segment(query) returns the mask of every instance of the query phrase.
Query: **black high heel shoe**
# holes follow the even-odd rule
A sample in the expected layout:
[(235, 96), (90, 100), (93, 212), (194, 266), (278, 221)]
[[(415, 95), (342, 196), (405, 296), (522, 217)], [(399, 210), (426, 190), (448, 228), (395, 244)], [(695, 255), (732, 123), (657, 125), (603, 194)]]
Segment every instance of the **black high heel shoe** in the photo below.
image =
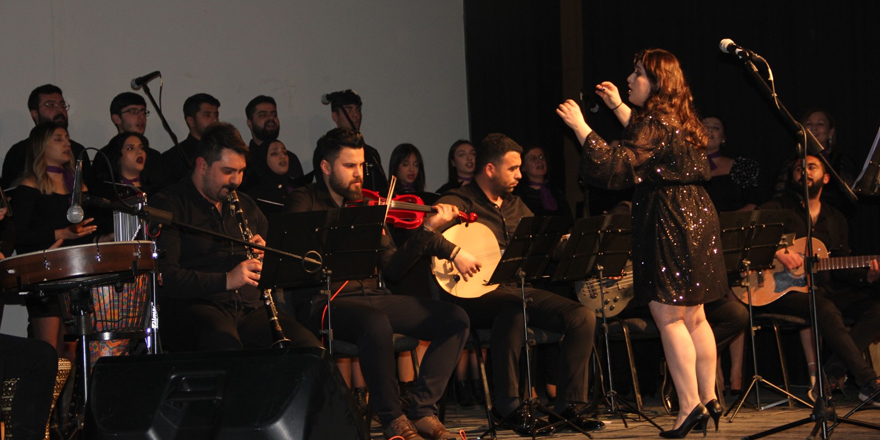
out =
[(676, 429), (660, 432), (660, 437), (667, 438), (684, 438), (695, 426), (699, 425), (705, 438), (709, 418), (711, 417), (708, 411), (704, 405), (698, 404), (691, 412), (681, 425)]
[(715, 425), (715, 431), (718, 432), (719, 428), (719, 422), (721, 417), (724, 410), (720, 403), (719, 403), (717, 399), (714, 399), (705, 404), (706, 408)]

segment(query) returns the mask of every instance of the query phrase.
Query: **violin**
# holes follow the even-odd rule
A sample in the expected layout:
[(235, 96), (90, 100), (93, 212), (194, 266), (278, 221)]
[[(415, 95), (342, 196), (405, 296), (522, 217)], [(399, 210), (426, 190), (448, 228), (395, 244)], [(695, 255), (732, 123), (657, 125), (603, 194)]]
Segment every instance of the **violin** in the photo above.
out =
[[(416, 195), (412, 194), (405, 194), (394, 196), (390, 201), (386, 198), (380, 196), (378, 192), (367, 189), (362, 189), (363, 200), (352, 202), (349, 206), (367, 206), (390, 205), (386, 216), (386, 222), (395, 227), (405, 229), (415, 229), (422, 225), (424, 219), (425, 213), (436, 211), (435, 207), (430, 205), (425, 205), (424, 201)], [(477, 221), (477, 213), (467, 213), (458, 211), (459, 220), (469, 223)]]

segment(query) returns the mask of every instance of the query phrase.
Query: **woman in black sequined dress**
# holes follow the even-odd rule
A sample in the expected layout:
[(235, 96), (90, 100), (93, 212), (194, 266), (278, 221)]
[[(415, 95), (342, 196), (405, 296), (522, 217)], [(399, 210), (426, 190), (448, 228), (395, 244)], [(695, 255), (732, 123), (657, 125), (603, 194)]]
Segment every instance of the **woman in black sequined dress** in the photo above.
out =
[(691, 94), (675, 56), (663, 50), (651, 49), (635, 55), (635, 72), (628, 77), (629, 99), (635, 109), (623, 104), (616, 86), (607, 81), (597, 85), (596, 92), (626, 128), (619, 146), (610, 146), (587, 125), (576, 102), (569, 100), (559, 106), (557, 112), (574, 131), (584, 150), (581, 168), (582, 176), (592, 184), (612, 189), (634, 187), (633, 204), (633, 249), (635, 301), (647, 304), (660, 331), (665, 353), (680, 401), (680, 411), (673, 430), (660, 433), (664, 437), (683, 437), (693, 426), (704, 426), (710, 416), (717, 421), (721, 411), (715, 395), (716, 352), (713, 333), (706, 320), (702, 304), (721, 298), (726, 290), (725, 269), (721, 249), (719, 224), (716, 211), (702, 184), (709, 179), (709, 166), (705, 155), (706, 135), (693, 107)]

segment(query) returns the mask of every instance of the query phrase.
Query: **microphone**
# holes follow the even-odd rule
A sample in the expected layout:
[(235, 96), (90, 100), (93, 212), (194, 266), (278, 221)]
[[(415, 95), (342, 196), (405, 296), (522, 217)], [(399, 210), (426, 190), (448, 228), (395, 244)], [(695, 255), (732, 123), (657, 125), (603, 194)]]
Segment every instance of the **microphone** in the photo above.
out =
[(727, 38), (720, 40), (719, 46), (720, 50), (724, 53), (734, 53), (737, 57), (742, 58), (750, 58), (753, 56), (753, 52), (736, 44), (732, 39)]
[(135, 90), (139, 89), (145, 84), (149, 82), (155, 78), (161, 75), (160, 71), (155, 71), (146, 75), (132, 79), (131, 82), (131, 88)]
[(83, 172), (82, 173), (83, 162), (79, 158), (76, 162), (73, 189), (73, 194), (71, 200), (71, 205), (67, 211), (66, 217), (69, 222), (73, 224), (77, 224), (83, 221), (84, 217), (84, 212), (82, 208), (82, 186)]
[(335, 96), (336, 92), (332, 92), (334, 93), (329, 93), (321, 95), (321, 103), (324, 105), (329, 105)]

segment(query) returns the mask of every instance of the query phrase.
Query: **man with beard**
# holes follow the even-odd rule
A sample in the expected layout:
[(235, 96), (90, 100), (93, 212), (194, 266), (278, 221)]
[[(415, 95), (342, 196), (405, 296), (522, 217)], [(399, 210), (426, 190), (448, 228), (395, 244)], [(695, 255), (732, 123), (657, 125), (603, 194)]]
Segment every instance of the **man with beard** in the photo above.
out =
[[(68, 110), (70, 106), (64, 99), (63, 94), (60, 88), (51, 84), (46, 84), (33, 89), (28, 98), (28, 108), (35, 125), (47, 122), (54, 122), (66, 129), (68, 128)], [(4, 159), (0, 184), (4, 188), (9, 188), (13, 186), (24, 171), (26, 151), (30, 141), (26, 138), (10, 147)], [(83, 169), (85, 182), (91, 182), (91, 168), (88, 159), (83, 155), (84, 164)], [(76, 159), (85, 148), (85, 147), (71, 139), (71, 149)]]
[[(251, 132), (252, 138), (249, 144), (252, 160), (257, 158), (264, 160), (267, 155), (267, 150), (271, 141), (278, 139), (280, 128), (280, 123), (277, 113), (276, 101), (270, 96), (260, 95), (250, 100), (245, 109), (248, 127)], [(298, 180), (303, 178), (303, 171), (299, 158), (293, 153), (287, 150), (288, 162), (288, 179), (297, 183), (295, 186), (303, 186)], [(241, 188), (245, 190), (259, 184), (260, 178), (257, 169), (264, 170), (268, 167), (251, 164), (246, 171), (244, 180)]]
[[(337, 293), (332, 301), (333, 331), (337, 338), (357, 345), (362, 372), (371, 393), (370, 404), (378, 415), (387, 439), (399, 436), (407, 440), (430, 439), (450, 439), (458, 437), (447, 430), (435, 415), (436, 407), (467, 338), (469, 323), (466, 313), (455, 305), (406, 295), (393, 295), (374, 278), (337, 282), (330, 289)], [(364, 159), (363, 140), (360, 134), (336, 127), (319, 139), (315, 153), (317, 181), (290, 193), (286, 206), (288, 212), (322, 211), (343, 207), (347, 201), (361, 200)], [(386, 279), (398, 279), (423, 255), (431, 255), (450, 260), (464, 273), (476, 273), (477, 263), (473, 256), (446, 242), (436, 231), (437, 227), (450, 221), (457, 216), (457, 208), (447, 205), (436, 205), (437, 213), (427, 219), (400, 248), (396, 248), (386, 228), (381, 239), (383, 248), (378, 254), (378, 269)], [(424, 356), (409, 412), (404, 415), (399, 401), (393, 338), (395, 332), (431, 342)], [(305, 289), (296, 293), (295, 303), (299, 319), (315, 331), (323, 327), (322, 316), (326, 300), (313, 289)]]
[[(146, 107), (146, 101), (142, 96), (132, 92), (124, 92), (115, 96), (111, 102), (110, 107), (111, 120), (117, 129), (117, 134), (126, 132), (144, 135), (146, 129), (147, 119), (150, 114)], [(152, 185), (160, 185), (164, 183), (161, 160), (161, 152), (149, 146), (145, 146), (146, 159), (141, 176)], [(96, 157), (94, 166), (96, 178), (103, 181), (111, 181), (110, 177), (107, 171), (107, 165), (103, 158)], [(100, 150), (107, 155), (112, 146), (107, 145)], [(99, 180), (98, 184), (103, 183)]]
[[(267, 348), (274, 342), (258, 286), (262, 264), (262, 251), (255, 250), (259, 258), (249, 259), (243, 246), (166, 226), (156, 242), (165, 255), (161, 261), (162, 282), (158, 293), (163, 344), (171, 351), (207, 351)], [(171, 212), (177, 221), (240, 239), (241, 234), (236, 216), (231, 212), (227, 196), (240, 185), (248, 150), (238, 131), (231, 124), (217, 123), (202, 132), (198, 151), (193, 157), (195, 167), (188, 178), (166, 188), (151, 200), (151, 206)], [(251, 242), (262, 245), (269, 225), (253, 200), (244, 194), (238, 194), (241, 208), (254, 235)], [(283, 312), (279, 312), (278, 319), (285, 335), (296, 346), (319, 346), (317, 339), (306, 329)]]
[[(441, 299), (457, 304), (466, 310), (474, 328), (491, 329), (491, 353), (493, 369), (495, 408), (503, 418), (501, 425), (525, 436), (531, 436), (530, 421), (536, 416), (519, 407), (519, 362), (524, 340), (521, 289), (514, 283), (505, 283), (482, 296), (475, 298), (459, 298), (443, 292)], [(579, 303), (544, 290), (527, 287), (525, 293), (528, 299), (527, 310), (530, 325), (563, 334), (557, 386), (558, 393), (554, 405), (555, 412), (585, 431), (602, 430), (604, 423), (581, 415), (586, 406), (588, 367), (596, 323), (594, 313)], [(495, 239), (503, 253), (521, 218), (534, 216), (520, 198), (511, 194), (522, 176), (520, 169), (522, 149), (516, 142), (502, 134), (489, 134), (476, 148), (475, 176), (471, 183), (445, 193), (438, 202), (451, 204), (464, 211), (478, 214), (478, 222), (488, 227), (493, 233), (489, 240)], [(541, 435), (548, 435), (553, 431), (545, 420), (537, 419), (534, 426), (544, 429)], [(466, 250), (469, 243), (458, 243)]]
[[(331, 105), (331, 116), (338, 129), (339, 128), (360, 133), (362, 118), (362, 99), (354, 90), (348, 89), (327, 94), (322, 101)], [(384, 170), (379, 152), (371, 146), (364, 144), (365, 165), (364, 172), (364, 188), (386, 194), (388, 189), (388, 180)]]
[(210, 95), (205, 93), (199, 93), (186, 99), (183, 106), (183, 111), (186, 123), (189, 129), (189, 134), (186, 139), (162, 154), (162, 160), (165, 177), (169, 183), (176, 183), (180, 180), (188, 177), (193, 168), (199, 141), (207, 127), (219, 121), (219, 113), (220, 101)]
[[(825, 364), (825, 372), (832, 389), (842, 386), (848, 370), (861, 389), (859, 396), (864, 400), (880, 388), (880, 379), (861, 354), (880, 333), (880, 299), (876, 294), (880, 285), (880, 267), (877, 260), (872, 260), (867, 268), (847, 269), (817, 272), (813, 277), (817, 293), (817, 315), (820, 332), (827, 346), (831, 348), (833, 355)], [(836, 208), (820, 201), (824, 186), (831, 180), (821, 161), (813, 156), (807, 156), (806, 169), (798, 162), (793, 169), (791, 190), (762, 205), (760, 209), (789, 209), (790, 213), (785, 226), (785, 233), (795, 233), (796, 238), (805, 238), (807, 234), (807, 214), (811, 217), (813, 237), (822, 242), (832, 258), (850, 256), (847, 220)], [(762, 312), (794, 315), (810, 321), (809, 293), (790, 291), (775, 301), (758, 309)], [(784, 248), (776, 252), (776, 260), (789, 270), (796, 270), (804, 265), (804, 255)], [(803, 178), (807, 178), (809, 199), (805, 205), (803, 201)], [(856, 322), (849, 331), (844, 324), (845, 318)]]

